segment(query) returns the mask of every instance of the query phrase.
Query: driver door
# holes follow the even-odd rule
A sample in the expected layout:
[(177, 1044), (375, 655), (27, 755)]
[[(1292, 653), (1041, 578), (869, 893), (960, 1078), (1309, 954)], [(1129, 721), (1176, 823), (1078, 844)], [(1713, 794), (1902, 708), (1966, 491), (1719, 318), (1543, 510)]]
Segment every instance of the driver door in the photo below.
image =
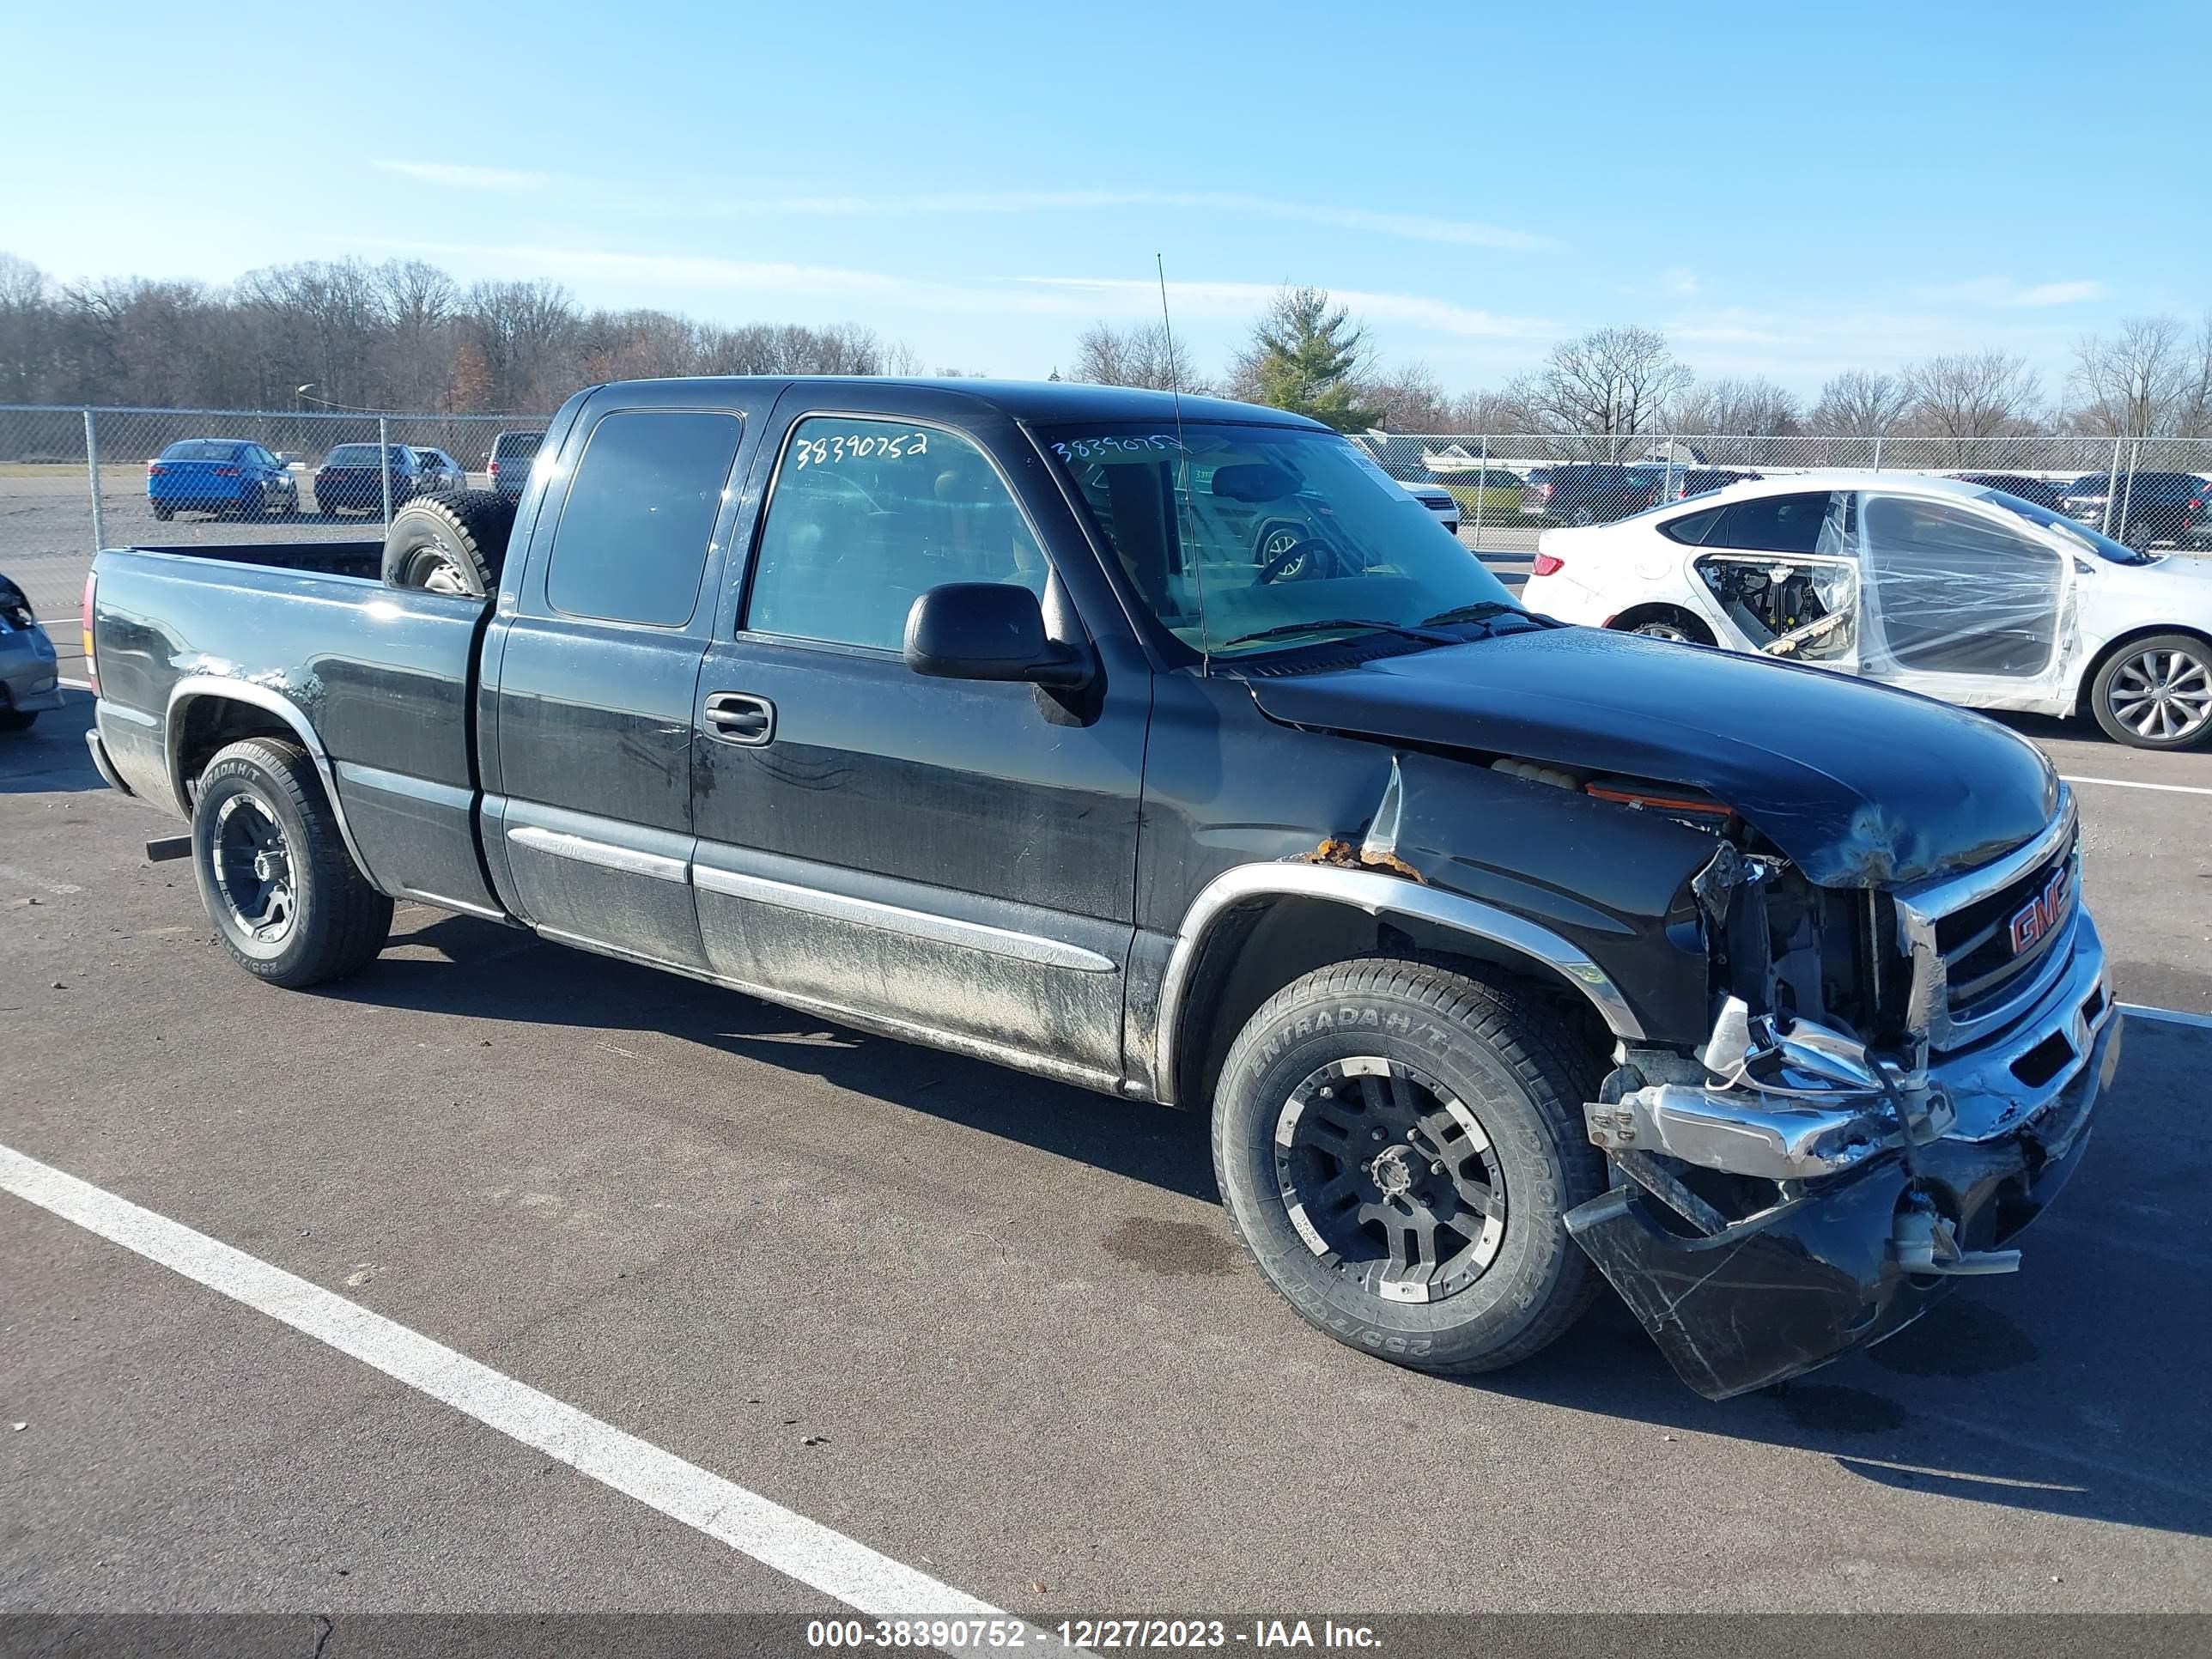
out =
[(1871, 677), (1956, 702), (1986, 702), (2039, 695), (2058, 677), (2064, 643), (2071, 633), (2072, 576), (2069, 559), (2056, 549), (1974, 501), (1886, 493), (1878, 489), (1859, 492), (1855, 535), (1867, 589), (1864, 672)]

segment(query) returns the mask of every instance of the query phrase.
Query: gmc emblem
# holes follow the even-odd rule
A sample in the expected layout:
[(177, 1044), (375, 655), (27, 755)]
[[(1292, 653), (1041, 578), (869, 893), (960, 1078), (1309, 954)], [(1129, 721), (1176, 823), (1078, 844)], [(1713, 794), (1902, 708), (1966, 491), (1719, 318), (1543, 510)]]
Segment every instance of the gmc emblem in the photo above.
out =
[(2070, 866), (2063, 866), (2055, 871), (2043, 890), (2010, 919), (2009, 927), (2012, 952), (2015, 957), (2032, 949), (2060, 925), (2070, 902)]

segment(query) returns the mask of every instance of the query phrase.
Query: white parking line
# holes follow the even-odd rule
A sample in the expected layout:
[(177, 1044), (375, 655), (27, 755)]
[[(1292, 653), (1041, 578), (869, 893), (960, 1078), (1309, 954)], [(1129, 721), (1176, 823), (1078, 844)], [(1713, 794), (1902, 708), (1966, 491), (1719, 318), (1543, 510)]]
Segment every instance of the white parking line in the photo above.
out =
[(2212, 787), (2154, 783), (2089, 776), (2061, 775), (2063, 781), (2075, 784), (2087, 784), (2159, 792), (2212, 796)]
[[(877, 1617), (998, 1620), (1006, 1637), (1012, 1616), (718, 1475), (709, 1473), (308, 1281), (13, 1150), (0, 1145), (0, 1188), (240, 1304), (264, 1313), (806, 1585)], [(1024, 1624), (1024, 1639), (1033, 1647), (1048, 1639), (1041, 1630)], [(980, 1639), (945, 1651), (984, 1653), (988, 1644)]]
[(2124, 1014), (2131, 1018), (2142, 1018), (2212, 1030), (2212, 1015), (2122, 1002), (2115, 1005)]

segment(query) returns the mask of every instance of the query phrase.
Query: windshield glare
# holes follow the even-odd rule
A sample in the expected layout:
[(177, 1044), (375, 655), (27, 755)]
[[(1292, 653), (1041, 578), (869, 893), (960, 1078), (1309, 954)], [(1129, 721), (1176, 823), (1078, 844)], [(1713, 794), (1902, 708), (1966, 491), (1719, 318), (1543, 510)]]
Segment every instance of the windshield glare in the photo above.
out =
[(2039, 526), (2056, 532), (2081, 550), (2117, 564), (2142, 565), (2155, 562), (2157, 556), (2133, 549), (2074, 519), (2066, 517), (2033, 502), (2000, 490), (1987, 490), (1980, 497), (2010, 511)]
[(1333, 433), (1288, 427), (1193, 422), (1177, 431), (1135, 423), (1047, 429), (1040, 435), (1071, 480), (1136, 594), (1169, 634), (1194, 652), (1233, 657), (1295, 648), (1370, 631), (1361, 625), (1411, 627), (1477, 605), (1516, 609), (1506, 590), (1424, 505), (1404, 491), (1349, 440)]

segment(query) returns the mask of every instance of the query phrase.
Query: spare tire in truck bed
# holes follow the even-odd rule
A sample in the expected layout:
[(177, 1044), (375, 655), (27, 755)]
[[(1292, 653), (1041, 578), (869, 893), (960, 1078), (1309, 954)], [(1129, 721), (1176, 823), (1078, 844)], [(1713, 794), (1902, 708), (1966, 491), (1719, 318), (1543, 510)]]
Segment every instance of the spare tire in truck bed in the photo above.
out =
[(429, 495), (410, 502), (395, 513), (385, 539), (382, 568), (386, 585), (482, 598), (487, 597), (497, 583), (515, 513), (515, 503), (493, 490), (466, 490)]

